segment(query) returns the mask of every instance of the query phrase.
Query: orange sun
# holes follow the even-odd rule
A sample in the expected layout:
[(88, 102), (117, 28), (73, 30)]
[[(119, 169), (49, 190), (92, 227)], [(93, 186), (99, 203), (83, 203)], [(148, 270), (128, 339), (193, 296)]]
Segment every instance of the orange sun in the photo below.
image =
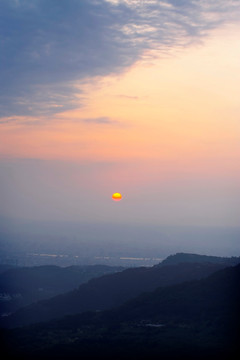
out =
[(120, 201), (122, 199), (122, 195), (119, 193), (115, 193), (112, 195), (112, 199), (115, 201)]

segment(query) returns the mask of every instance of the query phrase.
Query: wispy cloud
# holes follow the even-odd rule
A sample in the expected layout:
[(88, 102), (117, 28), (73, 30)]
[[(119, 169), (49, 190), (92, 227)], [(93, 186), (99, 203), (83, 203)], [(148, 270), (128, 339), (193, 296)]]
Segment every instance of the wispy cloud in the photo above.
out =
[(98, 117), (96, 118), (88, 118), (80, 120), (81, 121), (85, 122), (83, 123), (92, 124), (109, 125), (118, 125), (119, 123), (118, 121), (111, 119), (108, 117)]
[(129, 95), (120, 94), (118, 95), (117, 96), (117, 97), (131, 100), (138, 100), (141, 98), (139, 96), (135, 96)]
[(37, 0), (33, 1), (17, 0), (1, 0), (0, 5), (0, 47), (1, 60), (0, 73), (1, 80), (0, 95), (0, 116), (53, 114), (80, 106), (79, 91), (75, 86), (76, 83), (90, 77), (101, 76), (122, 71), (142, 57), (147, 50), (156, 50), (166, 52), (173, 47), (178, 46), (182, 47), (203, 38), (210, 30), (219, 26), (224, 22), (239, 20), (240, 4), (238, 0), (203, 0), (199, 1), (193, 0), (89, 0)]
[[(16, 126), (20, 127), (25, 126), (31, 127), (46, 125), (47, 123), (56, 124), (64, 122), (65, 120), (56, 116), (47, 117), (45, 116), (34, 117), (30, 116), (15, 116), (11, 117), (4, 117), (0, 118), (0, 125)], [(121, 121), (102, 116), (102, 117), (85, 118), (69, 119), (69, 122), (75, 123), (82, 123), (92, 125), (100, 125), (107, 126), (105, 125), (118, 126), (126, 126), (126, 124), (123, 124)]]
[(25, 126), (41, 126), (47, 124), (45, 123), (49, 123), (49, 119), (48, 119), (44, 117), (19, 116), (16, 116), (12, 117), (4, 117), (0, 118), (0, 126), (2, 125), (15, 126), (13, 127), (18, 126), (18, 127)]

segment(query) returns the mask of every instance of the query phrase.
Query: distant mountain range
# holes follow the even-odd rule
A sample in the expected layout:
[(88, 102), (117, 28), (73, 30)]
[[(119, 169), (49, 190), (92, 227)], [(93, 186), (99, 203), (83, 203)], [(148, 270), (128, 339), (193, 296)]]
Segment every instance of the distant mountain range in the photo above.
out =
[[(180, 358), (208, 360), (213, 359), (238, 359), (239, 353), (238, 345), (240, 338), (240, 264), (219, 270), (204, 278), (166, 286), (162, 286), (148, 293), (144, 293), (114, 309), (102, 311), (87, 312), (70, 316), (64, 318), (19, 329), (2, 331), (5, 348), (14, 359), (22, 358), (27, 359), (76, 359), (80, 357), (86, 359), (103, 357), (107, 359), (154, 359), (158, 358), (175, 360)], [(200, 270), (199, 276), (204, 267), (212, 269), (214, 264), (188, 264), (181, 264), (152, 269), (160, 272), (175, 274), (179, 273), (181, 268), (190, 271), (197, 271), (197, 266)], [(139, 269), (132, 269), (140, 282), (143, 277)], [(104, 278), (117, 276), (115, 275), (104, 276)], [(128, 272), (124, 270), (120, 275)]]
[[(177, 254), (168, 258), (159, 265), (148, 268), (143, 267), (127, 269), (123, 271), (102, 276), (91, 280), (81, 285), (75, 290), (41, 301), (19, 309), (11, 315), (2, 319), (1, 326), (12, 327), (21, 326), (49, 320), (61, 317), (67, 315), (76, 314), (88, 311), (100, 311), (116, 307), (144, 292), (152, 291), (158, 288), (182, 283), (187, 281), (198, 280), (206, 277), (213, 273), (230, 265), (235, 265), (238, 261), (240, 264), (240, 258), (223, 258), (208, 256), (188, 254)], [(192, 262), (195, 258), (198, 262)]]
[(61, 267), (52, 265), (44, 266), (24, 267), (2, 266), (0, 268), (0, 314), (7, 314), (15, 311), (19, 308), (44, 299), (50, 298), (59, 294), (64, 293), (79, 287), (79, 285), (99, 276), (124, 270), (124, 267), (118, 267), (102, 265), (84, 266), (77, 266)]

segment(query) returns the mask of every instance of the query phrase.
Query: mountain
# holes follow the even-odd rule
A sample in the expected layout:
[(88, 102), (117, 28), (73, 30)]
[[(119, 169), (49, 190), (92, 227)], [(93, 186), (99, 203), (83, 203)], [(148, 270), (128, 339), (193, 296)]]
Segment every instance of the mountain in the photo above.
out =
[(47, 300), (40, 301), (18, 310), (13, 314), (1, 320), (1, 326), (12, 327), (21, 326), (61, 317), (65, 315), (75, 314), (92, 310), (103, 310), (112, 308), (120, 305), (128, 300), (137, 296), (144, 292), (152, 291), (159, 287), (163, 287), (184, 282), (203, 278), (227, 266), (223, 264), (205, 263), (179, 263), (179, 264), (168, 266), (156, 266), (149, 268), (143, 268), (145, 267), (127, 269), (123, 271), (93, 279), (86, 283), (81, 285), (78, 289), (52, 298)]
[(23, 267), (5, 267), (5, 271), (0, 272), (0, 289), (1, 301), (0, 299), (1, 314), (14, 312), (19, 308), (40, 300), (50, 298), (59, 294), (75, 289), (81, 284), (88, 281), (93, 278), (123, 270), (123, 267), (114, 267), (102, 265), (61, 267), (52, 265), (47, 266)]
[(9, 330), (2, 333), (6, 349), (13, 359), (18, 359), (22, 357), (26, 359), (76, 359), (80, 357), (86, 359), (103, 357), (107, 359), (154, 359), (158, 358), (175, 360), (180, 358), (208, 360), (213, 359), (239, 359), (240, 324), (240, 286), (240, 265), (223, 269), (205, 278), (157, 289), (153, 292), (145, 293), (115, 309), (99, 312), (89, 312), (19, 329)]
[(178, 254), (168, 256), (168, 257), (161, 262), (158, 266), (172, 265), (182, 263), (206, 263), (223, 264), (227, 266), (232, 266), (236, 265), (240, 263), (240, 257), (224, 257), (212, 256), (195, 254), (187, 253), (176, 253)]
[(145, 293), (121, 306), (117, 311), (117, 315), (120, 319), (124, 318), (130, 321), (142, 320), (144, 318), (150, 321), (165, 323), (166, 322), (184, 323), (185, 324), (198, 321), (218, 322), (218, 315), (222, 320), (225, 316), (225, 313), (239, 316), (240, 304), (240, 264), (235, 267), (230, 267), (216, 272), (206, 278), (200, 280), (182, 283), (177, 285), (157, 289), (153, 292)]
[(12, 265), (4, 264), (0, 264), (0, 274), (10, 269), (15, 268), (17, 268)]

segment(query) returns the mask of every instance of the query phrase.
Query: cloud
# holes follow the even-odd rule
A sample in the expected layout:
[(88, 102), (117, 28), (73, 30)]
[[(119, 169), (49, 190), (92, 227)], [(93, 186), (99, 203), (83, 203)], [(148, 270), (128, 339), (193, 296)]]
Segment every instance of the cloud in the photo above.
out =
[(135, 96), (129, 95), (120, 94), (118, 95), (117, 96), (117, 97), (131, 100), (138, 100), (141, 98), (139, 96)]
[[(11, 125), (15, 127), (28, 126), (28, 127), (33, 126), (40, 126), (45, 125), (51, 121), (51, 123), (60, 123), (65, 120), (60, 119), (56, 116), (50, 118), (45, 116), (44, 117), (20, 116), (17, 116), (13, 117), (4, 117), (0, 118), (0, 125), (4, 125), (7, 124), (8, 126)], [(69, 120), (70, 122), (77, 123), (83, 123), (91, 125), (102, 125), (121, 126), (126, 126), (126, 124), (124, 124), (117, 120), (114, 120), (106, 116), (101, 116), (103, 117), (85, 118), (81, 118), (73, 120), (73, 119)]]
[(81, 104), (81, 92), (76, 88), (76, 84), (89, 78), (121, 72), (138, 60), (149, 50), (154, 50), (166, 52), (173, 47), (180, 46), (185, 46), (204, 37), (212, 29), (227, 21), (233, 21), (238, 18), (240, 6), (239, 1), (211, 0), (167, 0), (163, 1), (151, 0), (39, 0), (32, 1), (20, 0), (1, 0), (0, 5), (0, 51), (1, 57), (0, 76), (1, 80), (0, 95), (0, 116), (40, 115), (53, 114), (73, 108)]
[[(12, 126), (11, 125), (15, 127), (28, 126), (28, 127), (33, 126), (40, 126), (45, 125), (49, 122), (49, 118), (44, 117), (18, 116), (15, 116), (11, 117), (4, 117), (0, 118), (0, 125), (7, 125), (5, 124)], [(55, 119), (51, 119), (51, 121), (56, 121)]]
[(107, 117), (98, 117), (96, 118), (89, 118), (81, 120), (85, 123), (90, 124), (110, 125), (114, 125), (119, 124), (119, 122), (115, 120), (113, 120)]

